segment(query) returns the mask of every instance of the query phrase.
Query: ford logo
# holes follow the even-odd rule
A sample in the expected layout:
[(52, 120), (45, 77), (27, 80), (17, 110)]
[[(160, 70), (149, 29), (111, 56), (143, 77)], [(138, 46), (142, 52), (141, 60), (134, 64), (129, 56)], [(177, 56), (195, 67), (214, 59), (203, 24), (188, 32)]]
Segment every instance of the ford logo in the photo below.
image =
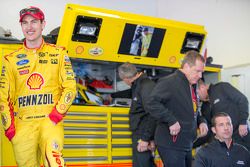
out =
[(29, 61), (28, 59), (23, 59), (25, 60), (21, 60), (16, 63), (18, 66), (24, 65), (30, 62)]

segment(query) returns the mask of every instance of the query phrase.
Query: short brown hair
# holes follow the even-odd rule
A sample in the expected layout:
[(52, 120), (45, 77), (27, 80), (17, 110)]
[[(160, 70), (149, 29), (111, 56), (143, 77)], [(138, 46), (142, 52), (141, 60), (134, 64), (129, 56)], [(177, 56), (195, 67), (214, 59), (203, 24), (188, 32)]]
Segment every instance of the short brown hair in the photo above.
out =
[(203, 62), (204, 64), (205, 62), (205, 60), (203, 56), (198, 52), (194, 50), (191, 50), (187, 52), (186, 53), (181, 65), (181, 68), (183, 68), (186, 63), (190, 66), (191, 66), (191, 67), (195, 65), (197, 59), (198, 60), (199, 60)]
[(215, 119), (219, 117), (230, 117), (227, 113), (223, 112), (219, 112), (217, 113), (213, 116), (211, 121), (212, 127), (215, 127), (216, 124)]

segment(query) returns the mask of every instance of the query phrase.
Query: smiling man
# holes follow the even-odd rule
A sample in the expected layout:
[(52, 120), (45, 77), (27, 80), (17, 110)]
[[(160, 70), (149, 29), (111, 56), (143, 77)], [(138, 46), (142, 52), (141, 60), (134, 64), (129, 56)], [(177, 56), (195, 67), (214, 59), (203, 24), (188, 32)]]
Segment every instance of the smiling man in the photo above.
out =
[[(62, 120), (73, 101), (76, 93), (76, 84), (70, 60), (66, 53), (65, 49), (57, 46), (45, 43), (42, 33), (46, 23), (44, 14), (39, 8), (31, 6), (20, 11), (20, 23), (25, 39), (22, 47), (16, 51), (4, 57), (2, 71), (0, 78), (0, 110), (2, 121), (6, 136), (11, 142), (13, 146), (16, 162), (19, 167), (35, 166), (40, 167), (40, 157), (41, 155), (45, 167), (51, 166), (56, 167), (64, 166), (64, 162), (62, 155), (64, 133)], [(14, 113), (18, 114), (14, 118)]]

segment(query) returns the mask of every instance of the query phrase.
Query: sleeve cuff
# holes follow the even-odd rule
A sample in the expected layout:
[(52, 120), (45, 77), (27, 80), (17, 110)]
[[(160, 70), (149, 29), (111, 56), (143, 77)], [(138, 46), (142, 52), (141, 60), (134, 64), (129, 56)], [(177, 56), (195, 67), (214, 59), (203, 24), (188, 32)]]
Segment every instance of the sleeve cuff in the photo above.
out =
[(57, 110), (55, 106), (49, 115), (50, 120), (54, 122), (56, 124), (62, 120), (64, 116), (65, 115), (60, 114)]

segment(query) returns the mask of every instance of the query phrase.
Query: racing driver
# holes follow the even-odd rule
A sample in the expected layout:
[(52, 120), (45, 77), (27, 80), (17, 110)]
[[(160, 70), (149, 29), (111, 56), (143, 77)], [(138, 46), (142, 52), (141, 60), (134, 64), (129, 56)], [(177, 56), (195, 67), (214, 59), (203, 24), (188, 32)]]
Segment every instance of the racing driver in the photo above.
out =
[(62, 153), (64, 136), (63, 124), (62, 120), (75, 97), (76, 91), (76, 85), (74, 75), (69, 57), (68, 57), (64, 48), (49, 44), (45, 42), (42, 36), (42, 32), (45, 26), (45, 18), (44, 14), (38, 7), (31, 7), (20, 10), (20, 23), (25, 39), (22, 47), (16, 51), (4, 57), (2, 71), (0, 78), (0, 108), (2, 123), (5, 130), (5, 134), (11, 142), (13, 146), (16, 162), (19, 167), (40, 167), (40, 159), (42, 158), (45, 167), (59, 167), (64, 166), (64, 161), (62, 157)]

